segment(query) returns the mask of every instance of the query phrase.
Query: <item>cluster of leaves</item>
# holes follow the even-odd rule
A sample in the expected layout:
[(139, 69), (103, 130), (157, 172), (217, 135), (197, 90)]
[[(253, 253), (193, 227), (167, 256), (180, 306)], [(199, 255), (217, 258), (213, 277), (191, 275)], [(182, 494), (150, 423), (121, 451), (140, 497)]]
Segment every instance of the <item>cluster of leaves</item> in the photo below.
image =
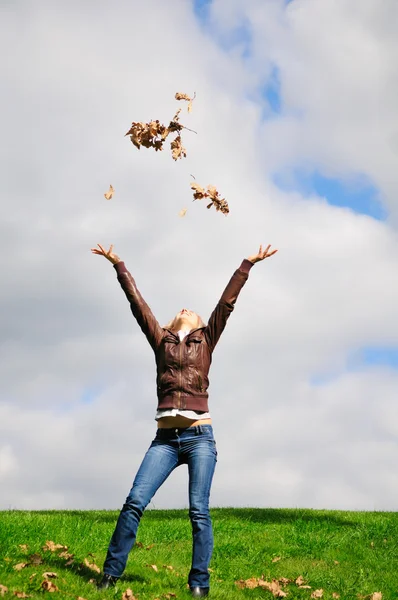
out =
[(142, 146), (146, 148), (153, 148), (157, 151), (162, 151), (164, 143), (169, 135), (177, 133), (176, 137), (171, 141), (170, 145), (172, 153), (172, 157), (175, 161), (187, 156), (186, 151), (182, 144), (181, 131), (184, 127), (179, 121), (179, 115), (182, 109), (179, 109), (170, 122), (168, 126), (161, 124), (159, 120), (153, 120), (147, 123), (141, 122), (133, 122), (129, 130), (124, 136), (129, 136), (133, 145), (139, 149)]
[[(289, 584), (295, 584), (300, 589), (312, 589), (310, 585), (306, 584), (304, 578), (300, 575), (294, 580), (283, 577), (277, 579), (273, 579), (271, 582), (264, 580), (263, 575), (259, 578), (250, 578), (246, 580), (239, 580), (234, 583), (241, 589), (251, 589), (260, 588), (268, 590), (275, 598), (283, 598), (288, 596), (288, 591), (285, 591)], [(361, 597), (362, 600), (382, 600), (382, 592), (375, 592), (369, 595)], [(319, 599), (323, 598), (324, 590), (322, 589), (316, 589), (311, 594), (310, 599)], [(337, 600), (341, 597), (336, 591), (332, 595), (333, 600)], [(281, 558), (278, 557), (271, 562), (275, 562)]]
[(227, 201), (223, 198), (220, 197), (219, 193), (215, 187), (211, 185), (208, 185), (206, 190), (196, 183), (192, 181), (191, 186), (193, 193), (194, 200), (199, 200), (205, 198), (211, 199), (211, 202), (207, 206), (208, 210), (213, 206), (215, 207), (216, 211), (220, 211), (226, 215), (229, 213), (229, 209)]

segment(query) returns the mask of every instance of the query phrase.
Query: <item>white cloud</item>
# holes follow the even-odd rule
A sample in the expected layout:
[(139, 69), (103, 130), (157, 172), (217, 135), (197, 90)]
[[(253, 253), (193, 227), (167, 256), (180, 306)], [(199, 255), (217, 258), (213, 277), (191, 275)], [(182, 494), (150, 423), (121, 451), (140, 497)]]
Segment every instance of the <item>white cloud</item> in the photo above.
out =
[[(185, 304), (207, 318), (234, 268), (260, 244), (269, 241), (280, 250), (271, 261), (255, 266), (214, 356), (211, 378), (211, 407), (220, 455), (211, 499), (217, 505), (306, 506), (338, 508), (394, 508), (397, 487), (394, 413), (398, 374), (392, 369), (347, 370), (348, 356), (364, 345), (397, 345), (398, 251), (394, 226), (329, 205), (317, 197), (305, 200), (298, 194), (284, 194), (269, 182), (271, 170), (299, 159), (317, 161), (335, 173), (361, 171), (377, 181), (393, 208), (391, 155), (386, 136), (394, 131), (392, 64), (396, 57), (393, 53), (381, 74), (374, 65), (387, 44), (395, 45), (384, 20), (366, 20), (364, 4), (356, 6), (360, 25), (351, 39), (353, 60), (358, 61), (363, 37), (369, 41), (369, 71), (348, 63), (340, 75), (338, 54), (335, 63), (331, 36), (322, 36), (318, 4), (295, 0), (283, 14), (280, 2), (266, 3), (263, 15), (255, 2), (215, 2), (215, 14), (251, 18), (256, 43), (264, 34), (270, 45), (257, 44), (253, 62), (246, 68), (236, 52), (224, 53), (199, 28), (188, 3), (147, 3), (87, 4), (84, 12), (75, 3), (17, 5), (18, 11), (4, 19), (1, 40), (16, 47), (2, 75), (9, 92), (1, 99), (8, 115), (2, 131), (8, 150), (2, 164), (3, 197), (8, 199), (0, 225), (4, 250), (1, 260), (0, 434), (5, 485), (0, 488), (0, 508), (109, 508), (121, 505), (154, 431), (155, 392), (153, 356), (131, 316), (111, 265), (88, 251), (95, 243), (114, 244), (162, 324)], [(174, 165), (169, 155), (136, 150), (123, 135), (133, 119), (168, 118), (174, 113), (174, 91), (197, 92), (193, 113), (183, 119), (198, 135), (186, 131), (187, 161)], [(304, 111), (304, 118), (286, 117), (261, 125), (261, 106), (246, 98), (269, 70), (270, 60), (276, 60), (282, 70), (286, 102)], [(202, 184), (215, 183), (228, 200), (232, 211), (227, 218), (191, 201), (189, 186), (191, 172)], [(187, 505), (186, 473), (181, 468), (164, 486), (152, 503), (157, 507)], [(334, 33), (346, 16), (342, 3), (324, 3)], [(376, 85), (383, 84), (386, 110), (379, 116)], [(115, 199), (107, 203), (102, 197), (110, 182), (116, 189)], [(330, 77), (322, 76), (322, 53), (329, 62)], [(323, 386), (310, 386), (313, 376), (325, 376)], [(353, 119), (350, 115), (359, 97), (364, 104)], [(189, 208), (184, 220), (176, 216), (183, 205)], [(380, 145), (368, 144), (372, 134), (379, 136)], [(310, 53), (316, 39), (323, 51)], [(340, 101), (336, 90), (344, 84), (345, 94)], [(369, 127), (376, 119), (382, 119), (379, 129)], [(357, 135), (358, 154), (351, 151)], [(17, 43), (12, 36), (18, 23)]]

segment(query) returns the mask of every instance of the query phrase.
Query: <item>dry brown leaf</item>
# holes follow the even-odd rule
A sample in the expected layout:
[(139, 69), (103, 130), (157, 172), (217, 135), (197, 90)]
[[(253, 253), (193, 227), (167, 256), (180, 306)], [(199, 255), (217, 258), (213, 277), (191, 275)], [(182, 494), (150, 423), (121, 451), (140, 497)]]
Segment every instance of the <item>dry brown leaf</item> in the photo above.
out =
[(56, 578), (58, 577), (57, 573), (53, 572), (45, 572), (44, 574), (43, 572), (43, 577), (47, 579), (51, 579)]
[(101, 573), (101, 569), (94, 563), (90, 563), (86, 557), (84, 560), (84, 566), (97, 573)]
[(44, 546), (41, 548), (45, 551), (49, 551), (54, 552), (58, 550), (65, 550), (65, 552), (68, 548), (68, 547), (61, 544), (55, 544), (53, 541), (49, 540), (50, 541), (46, 541)]
[(274, 557), (272, 560), (272, 563), (275, 563), (281, 560), (281, 557), (280, 556), (276, 556), (278, 557)]
[(155, 544), (153, 543), (149, 545), (146, 547), (146, 550), (149, 550), (155, 546)]
[(301, 575), (297, 577), (295, 581), (295, 584), (299, 586), (303, 585), (305, 580), (304, 581), (303, 575), (302, 577)]
[(172, 571), (174, 570), (174, 567), (170, 565), (163, 565), (163, 568), (165, 568)]
[(282, 578), (278, 578), (280, 579), (278, 580), (281, 585), (285, 586), (292, 582), (293, 581), (289, 579), (284, 577), (280, 577)]
[(299, 589), (311, 589), (311, 586), (307, 585), (301, 585), (297, 587), (299, 587)]
[(335, 560), (333, 561), (335, 565), (338, 565), (339, 563), (339, 561)]
[(17, 563), (13, 568), (14, 570), (19, 571), (28, 566), (29, 563)]
[(338, 600), (340, 597), (341, 596), (337, 593), (333, 593), (332, 596), (332, 597), (334, 600)]
[(84, 598), (79, 596), (77, 599), (78, 600), (87, 600)]
[(43, 563), (43, 558), (38, 554), (37, 553), (30, 555), (28, 558), (31, 565), (39, 565)]
[(175, 95), (175, 99), (178, 100), (184, 100), (188, 102), (188, 106), (187, 109), (189, 113), (192, 112), (193, 100), (194, 100), (196, 96), (196, 92), (192, 98), (191, 97), (184, 93), (177, 92)]
[(46, 580), (44, 580), (41, 585), (42, 589), (50, 593), (59, 591), (59, 589), (53, 582)]
[[(194, 192), (193, 196), (195, 200), (199, 200), (203, 198), (210, 198), (211, 202), (207, 206), (208, 209), (214, 206), (216, 209), (216, 211), (220, 211), (226, 215), (229, 213), (229, 209), (227, 201), (219, 196), (219, 193), (215, 187), (216, 186), (208, 185), (206, 190), (193, 181), (190, 185)], [(282, 557), (276, 557), (278, 561)]]
[(28, 545), (26, 544), (19, 544), (19, 548), (24, 552), (26, 552), (28, 549)]
[(31, 582), (34, 578), (35, 577), (37, 576), (37, 573), (34, 573), (30, 575), (29, 579)]
[(164, 594), (164, 597), (168, 600), (171, 598), (175, 598), (178, 596), (174, 593), (168, 593)]
[(5, 586), (0, 584), (0, 596), (4, 596), (6, 592), (7, 593), (8, 592), (8, 588)]
[(112, 185), (109, 186), (109, 190), (104, 194), (104, 198), (105, 196), (106, 200), (108, 200), (112, 199), (115, 190)]
[(146, 565), (147, 566), (151, 568), (156, 572), (158, 572), (158, 568), (156, 564), (148, 565), (150, 564)]
[(370, 600), (382, 600), (382, 593), (380, 592), (374, 592), (371, 596)]
[(74, 557), (75, 556), (71, 553), (64, 551), (58, 554), (59, 557), (68, 560)]
[(24, 592), (14, 591), (13, 595), (17, 597), (18, 598), (29, 598), (32, 597), (28, 595)]
[(311, 595), (311, 598), (322, 598), (323, 596), (323, 589), (317, 589), (319, 590), (315, 590)]
[(180, 217), (184, 217), (185, 216), (187, 212), (187, 208), (184, 208), (180, 210), (178, 214), (179, 214)]
[(123, 593), (122, 598), (122, 600), (137, 600), (133, 593), (133, 591), (129, 588)]
[(172, 158), (176, 161), (183, 158), (187, 156), (186, 150), (182, 145), (181, 136), (179, 135), (171, 142), (170, 146), (172, 151)]

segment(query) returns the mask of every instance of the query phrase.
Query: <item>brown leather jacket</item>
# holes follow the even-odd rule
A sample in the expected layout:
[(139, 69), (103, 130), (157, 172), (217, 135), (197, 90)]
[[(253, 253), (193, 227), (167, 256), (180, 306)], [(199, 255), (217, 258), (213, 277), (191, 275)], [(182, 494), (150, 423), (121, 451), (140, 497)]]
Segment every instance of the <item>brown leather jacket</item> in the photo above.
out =
[(233, 275), (223, 293), (208, 322), (207, 326), (192, 330), (181, 342), (178, 336), (170, 330), (161, 327), (154, 316), (138, 290), (134, 279), (125, 266), (124, 262), (120, 262), (114, 265), (117, 272), (117, 276), (129, 302), (132, 312), (155, 353), (157, 369), (157, 385), (158, 409), (174, 408), (208, 412), (208, 390), (209, 382), (208, 375), (212, 359), (212, 353), (225, 327), (228, 318), (233, 310), (240, 291), (247, 280), (250, 269), (254, 264), (245, 259)]

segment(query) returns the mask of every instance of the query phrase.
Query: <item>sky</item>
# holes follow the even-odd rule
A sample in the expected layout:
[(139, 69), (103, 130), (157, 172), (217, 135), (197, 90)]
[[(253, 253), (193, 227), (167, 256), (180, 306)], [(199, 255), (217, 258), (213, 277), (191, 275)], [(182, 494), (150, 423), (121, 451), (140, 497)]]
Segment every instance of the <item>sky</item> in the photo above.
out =
[[(191, 308), (207, 320), (234, 270), (262, 244), (271, 244), (279, 253), (254, 266), (213, 357), (209, 393), (218, 457), (211, 498), (211, 506), (302, 507), (353, 510), (397, 510), (398, 483), (398, 316), (398, 49), (396, 0), (280, 0), (146, 1), (6, 0), (0, 6), (1, 81), (1, 168), (0, 407), (0, 509), (117, 509), (122, 506), (138, 467), (156, 432), (155, 357), (130, 312), (110, 262), (89, 252), (95, 244), (114, 245), (160, 323), (167, 323), (181, 307)], [(195, 132), (183, 131), (187, 157), (174, 163), (168, 151), (137, 150), (124, 135), (132, 121), (169, 120), (178, 106), (174, 93), (197, 94), (190, 115), (182, 105), (181, 122)], [(178, 468), (155, 496), (148, 508), (187, 508), (187, 468)], [(228, 217), (191, 199), (192, 174), (200, 185), (214, 184), (231, 207)], [(103, 197), (110, 183), (116, 189), (112, 201)]]

